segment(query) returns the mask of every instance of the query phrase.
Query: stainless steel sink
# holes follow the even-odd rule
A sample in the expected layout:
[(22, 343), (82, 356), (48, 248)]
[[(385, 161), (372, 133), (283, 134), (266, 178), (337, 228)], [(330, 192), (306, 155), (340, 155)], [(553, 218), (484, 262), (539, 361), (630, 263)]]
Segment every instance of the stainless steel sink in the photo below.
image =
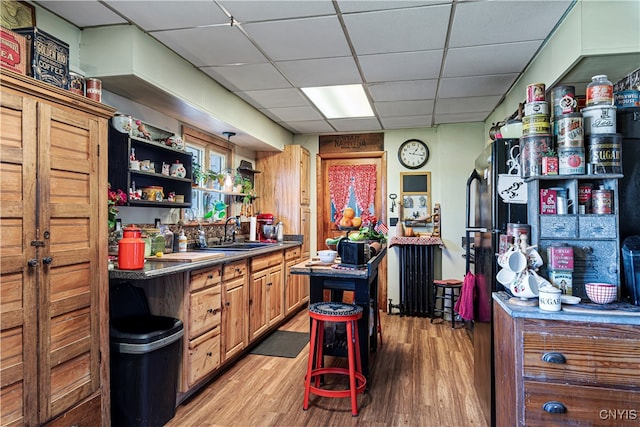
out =
[(215, 251), (241, 251), (254, 250), (275, 245), (274, 243), (245, 242), (240, 243), (235, 243), (218, 245), (210, 246), (206, 248), (200, 248), (196, 250)]

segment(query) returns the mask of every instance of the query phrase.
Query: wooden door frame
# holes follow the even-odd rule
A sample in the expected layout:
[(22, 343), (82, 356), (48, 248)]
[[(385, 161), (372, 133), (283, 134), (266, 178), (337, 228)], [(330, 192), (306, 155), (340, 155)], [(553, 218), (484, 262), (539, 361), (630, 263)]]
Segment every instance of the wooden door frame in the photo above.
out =
[[(337, 153), (318, 153), (316, 156), (316, 204), (317, 208), (316, 213), (317, 234), (316, 238), (318, 250), (324, 243), (322, 231), (322, 221), (324, 212), (322, 210), (324, 198), (328, 196), (328, 185), (323, 180), (323, 161), (327, 160), (370, 159), (380, 159), (381, 167), (381, 178), (376, 191), (380, 192), (381, 199), (379, 215), (376, 215), (380, 221), (387, 224), (387, 206), (386, 202), (387, 196), (387, 155), (386, 151), (373, 151), (369, 152)], [(379, 265), (378, 272), (378, 308), (386, 312), (387, 290), (387, 263), (385, 257)]]

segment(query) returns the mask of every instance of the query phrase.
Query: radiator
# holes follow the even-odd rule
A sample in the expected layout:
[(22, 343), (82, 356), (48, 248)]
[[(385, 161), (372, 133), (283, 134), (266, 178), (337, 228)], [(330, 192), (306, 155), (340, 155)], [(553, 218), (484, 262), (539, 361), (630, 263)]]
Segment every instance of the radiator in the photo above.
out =
[(433, 317), (433, 303), (434, 299), (433, 290), (434, 270), (433, 272), (434, 260), (434, 246), (430, 245), (399, 245), (400, 277), (400, 303), (399, 305), (400, 315), (413, 316), (424, 316)]

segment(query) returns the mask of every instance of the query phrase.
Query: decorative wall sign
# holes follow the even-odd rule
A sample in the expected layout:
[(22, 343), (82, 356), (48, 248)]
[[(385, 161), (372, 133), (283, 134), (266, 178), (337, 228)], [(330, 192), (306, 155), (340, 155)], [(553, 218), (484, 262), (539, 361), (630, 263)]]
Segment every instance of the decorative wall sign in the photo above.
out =
[(334, 153), (361, 152), (384, 151), (384, 133), (369, 133), (365, 134), (326, 135), (319, 136), (319, 153)]
[(431, 203), (432, 205), (430, 186), (431, 188), (431, 176), (430, 172), (409, 172), (405, 173), (401, 173), (401, 188), (402, 214), (401, 221), (412, 221), (412, 225), (417, 225), (431, 221)]
[(2, 27), (10, 29), (30, 27), (36, 26), (35, 13), (35, 8), (30, 4), (22, 1), (6, 0), (2, 0), (1, 5), (0, 14)]

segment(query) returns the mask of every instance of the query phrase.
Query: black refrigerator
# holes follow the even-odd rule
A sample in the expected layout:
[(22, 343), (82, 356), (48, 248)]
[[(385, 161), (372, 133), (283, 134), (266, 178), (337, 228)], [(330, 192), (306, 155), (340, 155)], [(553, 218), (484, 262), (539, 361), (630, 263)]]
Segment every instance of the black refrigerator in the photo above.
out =
[(482, 405), (488, 424), (493, 426), (495, 418), (494, 367), (493, 361), (492, 292), (505, 289), (495, 279), (498, 268), (496, 255), (499, 251), (500, 235), (506, 233), (508, 223), (527, 224), (527, 191), (526, 184), (520, 176), (519, 147), (519, 139), (498, 139), (485, 148), (476, 159), (474, 168), (467, 182), (467, 219), (466, 236), (468, 241), (466, 259), (473, 260), (473, 267), (467, 270), (475, 274), (476, 296), (474, 303), (474, 319), (471, 325), (474, 351), (474, 384)]

